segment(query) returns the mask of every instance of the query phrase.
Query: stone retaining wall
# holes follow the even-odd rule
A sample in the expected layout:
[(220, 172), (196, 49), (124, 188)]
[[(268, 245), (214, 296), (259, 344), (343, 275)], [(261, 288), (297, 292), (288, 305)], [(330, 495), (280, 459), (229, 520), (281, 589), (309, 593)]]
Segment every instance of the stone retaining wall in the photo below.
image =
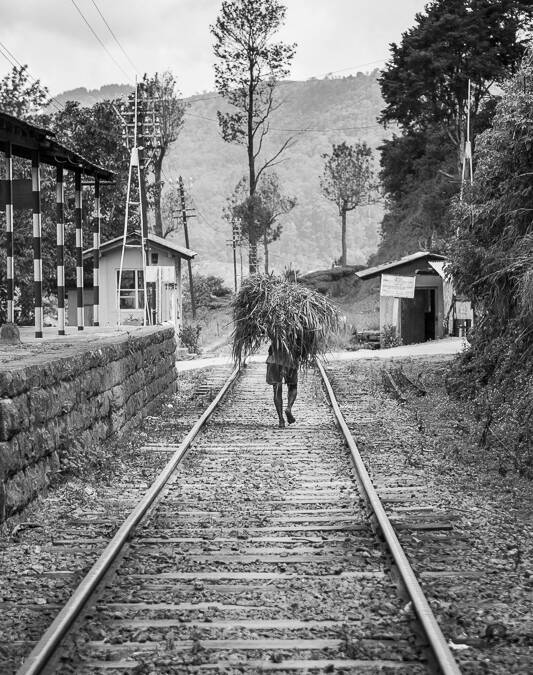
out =
[(91, 342), (62, 344), (53, 342), (43, 345), (43, 352), (0, 366), (0, 522), (29, 502), (45, 488), (60, 469), (62, 461), (74, 444), (91, 447), (136, 425), (156, 406), (162, 396), (175, 390), (177, 374), (175, 366), (176, 341), (173, 328), (156, 328), (137, 329), (134, 333), (107, 337)]

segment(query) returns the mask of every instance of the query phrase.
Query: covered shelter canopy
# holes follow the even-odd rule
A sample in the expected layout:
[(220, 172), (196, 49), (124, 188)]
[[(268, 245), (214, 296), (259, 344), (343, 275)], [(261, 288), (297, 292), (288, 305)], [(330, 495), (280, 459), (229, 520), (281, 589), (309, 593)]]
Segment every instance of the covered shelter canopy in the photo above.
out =
[(53, 132), (12, 116), (0, 111), (0, 142), (2, 149), (6, 152), (10, 149), (13, 156), (31, 160), (35, 152), (39, 153), (40, 162), (68, 170), (78, 171), (85, 175), (91, 176), (100, 180), (110, 181), (114, 179), (114, 172), (94, 164), (66, 146), (55, 140)]
[[(72, 171), (74, 175), (74, 195), (75, 201), (74, 218), (76, 233), (76, 262), (78, 330), (83, 330), (83, 270), (82, 249), (83, 237), (82, 214), (82, 176), (93, 177), (95, 214), (93, 222), (93, 242), (95, 250), (99, 248), (101, 215), (100, 202), (100, 186), (102, 181), (111, 182), (114, 178), (114, 172), (97, 165), (56, 140), (53, 132), (15, 117), (0, 111), (0, 151), (6, 155), (6, 180), (0, 180), (0, 207), (5, 208), (6, 222), (6, 312), (7, 324), (13, 325), (15, 320), (14, 209), (32, 208), (33, 235), (34, 301), (35, 336), (39, 338), (43, 336), (42, 272), (41, 182), (40, 173), (43, 162), (56, 168), (57, 276), (58, 320), (58, 334), (65, 335), (64, 240), (65, 229), (64, 214), (64, 171)], [(15, 179), (13, 157), (31, 160), (31, 179)], [(95, 254), (94, 278), (95, 294), (95, 325), (98, 325), (98, 255)]]

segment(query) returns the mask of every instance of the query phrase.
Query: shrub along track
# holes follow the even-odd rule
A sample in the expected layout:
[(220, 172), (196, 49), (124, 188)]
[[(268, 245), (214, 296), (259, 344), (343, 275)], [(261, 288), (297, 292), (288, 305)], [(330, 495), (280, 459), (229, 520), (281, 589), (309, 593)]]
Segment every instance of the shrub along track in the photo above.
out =
[[(53, 672), (95, 673), (100, 671), (152, 673), (235, 672), (390, 672), (413, 675), (429, 672), (426, 646), (411, 603), (396, 590), (397, 571), (386, 548), (376, 536), (365, 501), (358, 490), (346, 449), (323, 393), (318, 372), (309, 371), (300, 390), (297, 425), (282, 430), (276, 428), (270, 387), (264, 384), (264, 366), (249, 366), (171, 478), (163, 497), (138, 528), (123, 554), (115, 575), (107, 574), (107, 587), (93, 598), (83, 620), (62, 647)], [(175, 451), (175, 420), (170, 415), (158, 425), (158, 436), (147, 447), (160, 451)], [(446, 661), (445, 673), (459, 673), (445, 645), (436, 636), (437, 646)], [(39, 645), (19, 672), (42, 672), (36, 665)]]

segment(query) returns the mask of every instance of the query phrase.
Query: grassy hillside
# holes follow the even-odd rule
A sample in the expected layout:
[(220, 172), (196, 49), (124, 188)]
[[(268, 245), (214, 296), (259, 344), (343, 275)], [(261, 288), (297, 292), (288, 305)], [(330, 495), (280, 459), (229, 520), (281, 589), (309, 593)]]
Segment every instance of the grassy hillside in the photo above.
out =
[[(283, 104), (273, 117), (263, 156), (269, 158), (289, 136), (294, 139), (294, 146), (284, 155), (282, 163), (276, 167), (287, 193), (296, 197), (298, 204), (286, 219), (280, 240), (271, 245), (270, 254), (271, 267), (279, 272), (292, 263), (293, 267), (302, 271), (328, 267), (340, 254), (340, 221), (335, 206), (320, 195), (319, 180), (323, 165), (322, 154), (330, 151), (333, 143), (365, 140), (373, 149), (377, 148), (386, 134), (375, 120), (383, 105), (375, 72), (343, 78), (287, 82), (280, 85), (279, 94)], [(172, 180), (182, 175), (192, 194), (198, 215), (190, 224), (191, 247), (198, 251), (197, 269), (203, 273), (213, 273), (223, 276), (228, 283), (232, 280), (232, 255), (227, 243), (231, 235), (229, 225), (221, 217), (225, 201), (242, 175), (246, 173), (246, 156), (244, 147), (227, 144), (220, 138), (215, 112), (224, 105), (216, 94), (208, 93), (190, 98), (184, 126), (177, 141), (172, 146), (164, 165), (164, 175)], [(362, 265), (377, 248), (382, 209), (380, 205), (362, 207), (348, 214), (348, 263)], [(102, 97), (113, 98), (114, 92), (112, 86), (101, 90)], [(77, 98), (79, 90), (61, 94), (61, 99)], [(124, 95), (124, 86), (118, 85), (117, 94)], [(183, 234), (178, 232), (175, 236), (178, 241), (183, 242)], [(83, 92), (91, 97), (99, 92)]]

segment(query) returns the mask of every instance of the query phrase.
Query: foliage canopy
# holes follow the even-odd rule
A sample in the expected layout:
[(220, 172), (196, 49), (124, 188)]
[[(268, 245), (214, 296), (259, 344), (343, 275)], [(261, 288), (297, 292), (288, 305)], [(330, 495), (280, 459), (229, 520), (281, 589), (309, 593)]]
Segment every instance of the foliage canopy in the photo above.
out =
[(533, 10), (531, 3), (520, 0), (433, 0), (426, 5), (425, 12), (417, 13), (414, 26), (404, 33), (400, 44), (391, 45), (391, 57), (379, 80), (385, 104), (381, 117), (382, 124), (399, 126), (401, 133), (381, 145), (381, 180), (388, 199), (387, 210), (383, 223), (380, 250), (373, 262), (411, 252), (417, 248), (442, 249), (452, 232), (449, 225), (449, 207), (451, 198), (459, 192), (465, 139), (468, 80), (472, 84), (471, 125), (473, 139), (490, 125), (495, 103), (495, 83), (500, 84), (515, 71), (524, 52), (527, 33), (532, 24)]
[[(296, 205), (296, 199), (283, 193), (278, 174), (273, 170), (262, 175), (254, 194), (250, 196), (248, 189), (248, 181), (245, 176), (238, 182), (223, 211), (224, 218), (238, 231), (238, 238), (243, 237), (249, 240), (262, 240), (264, 252), (265, 275), (269, 273), (269, 245), (280, 237), (282, 230), (282, 224), (279, 219), (290, 212)], [(254, 232), (249, 232), (252, 227)]]
[(38, 113), (48, 102), (48, 89), (38, 80), (31, 80), (28, 71), (27, 64), (19, 67), (14, 66), (9, 73), (0, 80), (0, 110), (6, 113), (21, 119), (27, 119)]
[(174, 75), (169, 70), (162, 73), (155, 73), (152, 77), (145, 74), (140, 85), (141, 97), (149, 101), (148, 107), (153, 106), (154, 113), (158, 120), (157, 131), (155, 141), (149, 153), (147, 167), (153, 173), (153, 180), (148, 189), (153, 203), (155, 220), (154, 225), (155, 234), (162, 237), (169, 233), (172, 229), (168, 224), (163, 228), (162, 215), (162, 170), (163, 162), (171, 144), (176, 141), (183, 125), (186, 106), (181, 97)]

